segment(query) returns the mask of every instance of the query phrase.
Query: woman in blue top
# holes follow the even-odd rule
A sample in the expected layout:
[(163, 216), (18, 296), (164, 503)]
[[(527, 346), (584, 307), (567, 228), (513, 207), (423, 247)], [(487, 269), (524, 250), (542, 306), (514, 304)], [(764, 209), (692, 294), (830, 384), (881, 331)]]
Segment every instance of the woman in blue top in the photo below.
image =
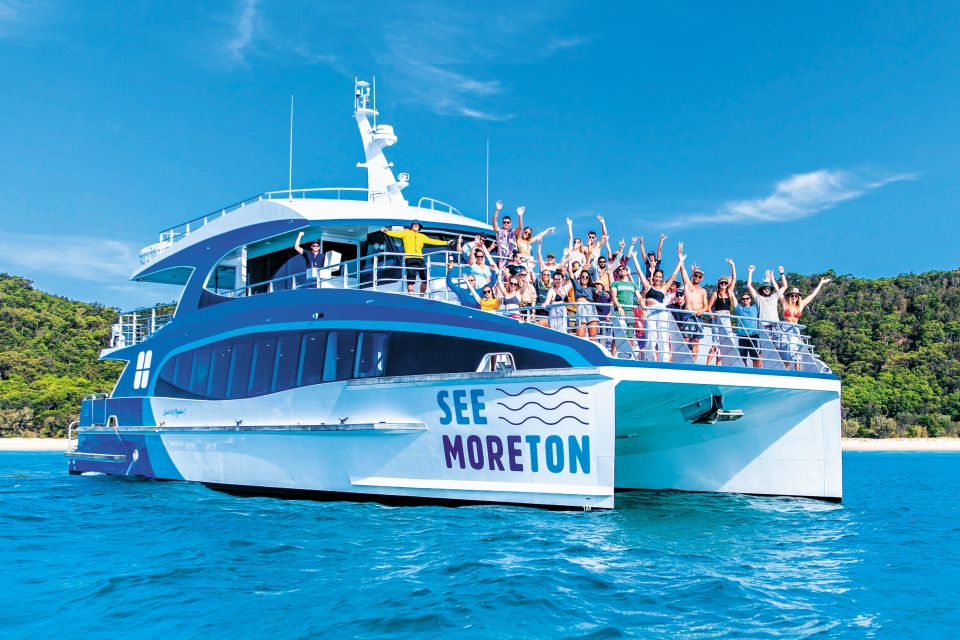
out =
[(576, 319), (577, 333), (578, 337), (584, 337), (589, 333), (589, 338), (595, 338), (597, 334), (598, 318), (593, 304), (594, 288), (588, 269), (576, 269), (572, 266), (569, 272), (574, 293), (574, 299), (577, 304)]

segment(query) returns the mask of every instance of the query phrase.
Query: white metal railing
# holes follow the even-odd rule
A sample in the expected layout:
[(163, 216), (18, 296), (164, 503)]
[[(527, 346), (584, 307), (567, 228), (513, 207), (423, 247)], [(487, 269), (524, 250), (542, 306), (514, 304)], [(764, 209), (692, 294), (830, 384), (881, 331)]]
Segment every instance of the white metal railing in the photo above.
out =
[[(685, 310), (660, 307), (622, 306), (624, 313), (620, 314), (613, 303), (580, 302), (502, 309), (490, 312), (522, 322), (531, 322), (594, 342), (618, 359), (716, 365), (816, 372), (830, 372), (829, 368), (818, 356), (803, 325), (783, 322), (768, 323), (752, 317), (710, 312), (697, 316)], [(420, 296), (419, 282), (415, 280), (412, 294), (407, 293), (407, 270), (402, 253), (386, 252), (229, 291), (225, 295), (236, 298), (301, 288), (373, 289), (382, 292)], [(447, 263), (454, 262), (458, 271), (465, 269), (459, 253), (452, 251), (438, 251), (424, 255), (428, 286), (425, 298), (459, 304), (459, 298), (446, 285)]]
[[(358, 187), (327, 187), (290, 190), (269, 191), (165, 229), (160, 232), (158, 242), (148, 246), (140, 251), (141, 264), (148, 264), (165, 252), (171, 249), (175, 243), (217, 219), (232, 212), (243, 208), (247, 205), (260, 200), (301, 199), (316, 198), (342, 200), (369, 200), (381, 193)], [(444, 211), (463, 217), (460, 211), (448, 203), (429, 197), (422, 197), (416, 207)]]
[[(419, 295), (421, 280), (416, 278), (416, 269), (407, 266), (407, 258), (421, 258), (400, 252), (383, 252), (356, 259), (244, 286), (236, 289), (219, 293), (223, 296), (237, 298), (289, 290), (307, 288), (373, 289), (382, 291), (405, 293), (407, 281), (414, 282), (414, 294)], [(438, 300), (457, 301), (456, 295), (446, 287), (446, 266), (449, 261), (458, 262), (460, 254), (455, 251), (442, 250), (427, 253), (422, 256), (424, 262), (427, 287), (426, 297)]]
[(614, 357), (633, 360), (746, 367), (814, 372), (830, 372), (829, 368), (819, 357), (803, 325), (784, 322), (764, 322), (756, 318), (729, 314), (705, 313), (699, 316), (685, 310), (660, 307), (623, 306), (620, 314), (612, 303), (578, 302), (497, 310), (491, 312), (523, 322), (531, 322), (591, 341), (601, 346)]
[[(429, 197), (423, 197), (418, 201), (417, 208), (428, 208), (432, 210), (441, 210), (455, 215), (464, 216), (457, 208), (445, 202)], [(424, 207), (425, 203), (430, 207)]]
[(110, 348), (120, 348), (138, 344), (169, 323), (174, 317), (177, 303), (167, 303), (149, 307), (145, 307), (120, 313), (116, 322), (111, 326)]

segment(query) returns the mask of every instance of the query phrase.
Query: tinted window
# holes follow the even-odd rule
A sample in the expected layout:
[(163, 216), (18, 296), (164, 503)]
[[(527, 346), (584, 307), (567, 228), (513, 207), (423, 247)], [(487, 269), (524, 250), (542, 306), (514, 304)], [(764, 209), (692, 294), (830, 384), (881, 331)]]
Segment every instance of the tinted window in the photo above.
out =
[(358, 333), (354, 331), (333, 331), (329, 333), (323, 380), (326, 381), (339, 381), (353, 378)]
[(324, 358), (327, 341), (327, 331), (315, 331), (304, 333), (301, 342), (301, 352), (298, 385), (305, 386), (316, 384), (323, 381)]
[(356, 377), (362, 378), (383, 376), (387, 350), (388, 334), (377, 332), (362, 332), (360, 336), (359, 356), (357, 366)]
[(272, 384), (276, 355), (277, 336), (268, 334), (256, 337), (254, 344), (251, 378), (247, 392), (248, 396), (262, 395), (270, 392)]
[(249, 382), (253, 343), (251, 338), (246, 337), (235, 339), (233, 343), (228, 398), (239, 398), (246, 397)]
[(214, 343), (212, 350), (210, 384), (208, 394), (209, 398), (220, 399), (226, 398), (227, 393), (227, 384), (229, 379), (231, 368), (232, 345), (233, 341), (228, 339)]
[(387, 360), (385, 375), (392, 376), (447, 373), (475, 372), (485, 354), (500, 352), (512, 352), (517, 369), (566, 368), (571, 365), (562, 358), (550, 353), (492, 342), (458, 337), (400, 332), (393, 332), (390, 339), (390, 356)]
[(189, 390), (189, 386), (191, 369), (192, 352), (186, 352), (178, 355), (174, 359), (174, 369), (172, 379), (173, 385), (177, 388), (185, 390)]
[(211, 346), (206, 346), (193, 351), (193, 356), (191, 370), (189, 389), (192, 394), (206, 396), (208, 388), (210, 370), (211, 350)]
[(281, 391), (295, 387), (297, 383), (298, 368), (300, 364), (301, 333), (287, 333), (280, 336), (277, 341), (276, 358), (276, 363), (272, 388), (275, 391)]

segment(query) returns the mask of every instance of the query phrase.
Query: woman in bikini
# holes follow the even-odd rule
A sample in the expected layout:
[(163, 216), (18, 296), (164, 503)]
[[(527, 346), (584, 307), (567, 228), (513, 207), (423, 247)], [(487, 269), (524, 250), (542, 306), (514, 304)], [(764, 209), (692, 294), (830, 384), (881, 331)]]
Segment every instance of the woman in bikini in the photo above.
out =
[(548, 320), (550, 328), (566, 333), (568, 328), (567, 325), (567, 316), (566, 299), (572, 288), (572, 285), (564, 283), (564, 275), (560, 270), (554, 271), (552, 285), (546, 296), (545, 305), (548, 310)]
[(551, 227), (534, 236), (532, 227), (527, 226), (523, 227), (523, 216), (525, 211), (525, 207), (519, 207), (517, 210), (519, 220), (516, 232), (516, 245), (521, 254), (521, 259), (531, 273), (535, 264), (535, 258), (532, 252), (534, 243), (541, 242), (544, 236), (554, 231), (556, 227)]
[(800, 350), (803, 345), (799, 324), (804, 309), (814, 298), (825, 284), (831, 282), (832, 278), (821, 278), (820, 282), (808, 296), (802, 299), (799, 289), (795, 287), (788, 290), (783, 298), (783, 320), (785, 324), (783, 331), (789, 354), (789, 361), (784, 364), (788, 370), (792, 364), (796, 370), (800, 371)]
[(707, 358), (707, 365), (713, 364), (722, 365), (722, 358), (718, 342), (721, 333), (732, 337), (733, 326), (730, 317), (736, 304), (736, 300), (734, 295), (736, 280), (736, 268), (732, 259), (727, 258), (726, 262), (731, 266), (731, 277), (722, 276), (718, 279), (717, 290), (709, 297), (708, 308), (714, 314), (714, 336), (713, 343)]
[(652, 278), (648, 280), (635, 252), (630, 253), (644, 289), (644, 301), (646, 307), (647, 341), (655, 361), (672, 362), (672, 352), (670, 322), (670, 313), (666, 310), (665, 298), (672, 283), (678, 274), (686, 256), (681, 254), (677, 266), (669, 279), (665, 280), (662, 270), (658, 269), (653, 273)]

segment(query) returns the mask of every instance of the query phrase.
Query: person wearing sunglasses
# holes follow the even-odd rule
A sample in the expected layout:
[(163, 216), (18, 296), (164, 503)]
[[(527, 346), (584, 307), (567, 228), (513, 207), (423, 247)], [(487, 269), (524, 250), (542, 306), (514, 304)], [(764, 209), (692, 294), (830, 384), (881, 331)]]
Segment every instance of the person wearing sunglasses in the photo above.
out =
[[(760, 327), (758, 306), (753, 303), (752, 292), (743, 292), (734, 308), (734, 314), (738, 317), (735, 331), (738, 339), (738, 349), (745, 366), (757, 368), (762, 368), (761, 352), (759, 345), (759, 337)], [(747, 284), (748, 290), (752, 290), (752, 278), (755, 267), (751, 264), (748, 269), (748, 275)]]
[[(700, 267), (694, 264), (689, 275), (681, 260), (681, 274), (685, 296), (685, 302), (686, 310), (690, 313), (689, 322), (693, 324), (694, 330), (690, 337), (689, 343), (694, 361), (697, 361), (700, 341), (703, 337), (703, 314), (708, 311), (708, 294), (702, 283), (705, 274)], [(678, 257), (683, 255), (683, 243), (678, 243)]]
[(568, 328), (566, 300), (568, 295), (572, 289), (572, 284), (565, 283), (563, 273), (559, 270), (553, 272), (551, 287), (547, 294), (544, 305), (548, 311), (548, 323), (550, 328), (566, 333)]
[(640, 264), (636, 253), (631, 252), (630, 256), (634, 262), (640, 280), (644, 288), (643, 298), (645, 306), (646, 320), (646, 336), (650, 351), (655, 361), (671, 362), (674, 350), (671, 335), (670, 316), (666, 309), (667, 305), (666, 295), (677, 275), (683, 269), (683, 262), (686, 256), (678, 253), (678, 264), (669, 278), (665, 279), (663, 272), (659, 269), (655, 270), (651, 278), (647, 278), (644, 270)]
[(598, 321), (593, 301), (595, 291), (589, 271), (584, 268), (575, 268), (579, 265), (575, 263), (568, 273), (572, 284), (575, 304), (576, 332), (579, 337), (584, 337), (588, 335), (592, 340), (597, 334)]
[(448, 287), (457, 297), (461, 305), (470, 308), (479, 309), (481, 296), (477, 287), (476, 277), (472, 273), (467, 272), (455, 281), (454, 278), (454, 264), (452, 261), (447, 263), (447, 268), (446, 283)]
[(320, 250), (321, 246), (318, 240), (313, 241), (309, 244), (309, 248), (307, 251), (300, 245), (305, 232), (300, 231), (295, 242), (294, 247), (295, 251), (304, 258), (306, 265), (306, 269), (315, 269), (323, 267), (324, 258)]
[(626, 266), (618, 266), (615, 272), (617, 279), (612, 286), (611, 294), (616, 312), (611, 318), (613, 337), (611, 348), (611, 355), (616, 356), (619, 351), (634, 354), (632, 343), (636, 320), (632, 310), (640, 307), (640, 289), (630, 278), (629, 271)]
[(707, 357), (707, 364), (723, 365), (723, 359), (720, 347), (720, 339), (730, 336), (732, 329), (732, 324), (730, 316), (736, 303), (735, 295), (736, 269), (733, 259), (727, 258), (726, 262), (731, 266), (731, 276), (720, 276), (717, 285), (717, 289), (709, 298), (709, 308), (714, 315), (714, 322), (712, 329), (714, 340)]
[(815, 297), (820, 291), (824, 285), (832, 281), (832, 278), (821, 278), (819, 283), (809, 295), (801, 299), (801, 294), (799, 289), (795, 287), (788, 290), (784, 296), (783, 307), (783, 317), (784, 323), (783, 328), (785, 336), (786, 348), (789, 355), (789, 361), (785, 363), (786, 368), (790, 368), (791, 363), (796, 370), (800, 370), (800, 353), (802, 346), (802, 339), (799, 324), (800, 319), (805, 308)]
[(517, 277), (511, 275), (507, 269), (504, 269), (502, 278), (496, 288), (496, 294), (500, 301), (500, 309), (507, 311), (515, 311), (515, 313), (507, 313), (508, 317), (519, 320), (521, 317), (519, 310), (521, 306), (521, 302), (519, 294), (519, 281)]

